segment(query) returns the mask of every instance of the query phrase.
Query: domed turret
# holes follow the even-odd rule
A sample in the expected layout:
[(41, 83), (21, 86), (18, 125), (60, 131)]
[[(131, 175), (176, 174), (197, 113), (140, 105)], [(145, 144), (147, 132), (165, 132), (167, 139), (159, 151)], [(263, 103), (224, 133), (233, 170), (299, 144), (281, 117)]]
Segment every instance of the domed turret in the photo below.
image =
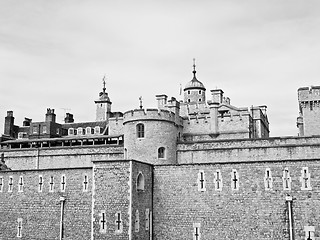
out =
[(107, 92), (106, 93), (106, 89), (105, 84), (106, 86), (105, 80), (105, 76), (103, 79), (103, 91), (99, 93), (99, 99), (95, 101), (96, 107), (96, 121), (103, 121), (108, 120), (109, 116), (111, 112), (111, 106), (112, 102), (111, 102)]
[(202, 83), (196, 78), (196, 72), (195, 67), (196, 67), (195, 63), (195, 59), (194, 58), (193, 71), (193, 79), (187, 83), (184, 89), (184, 102), (187, 103), (201, 102), (205, 102), (205, 93), (206, 89)]

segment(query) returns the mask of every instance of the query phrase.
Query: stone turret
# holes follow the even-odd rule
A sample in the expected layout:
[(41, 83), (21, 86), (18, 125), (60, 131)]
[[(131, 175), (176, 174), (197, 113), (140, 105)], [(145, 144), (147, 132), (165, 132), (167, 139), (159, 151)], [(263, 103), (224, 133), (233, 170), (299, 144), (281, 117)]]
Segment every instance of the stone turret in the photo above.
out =
[(111, 114), (111, 106), (112, 102), (111, 102), (107, 92), (106, 91), (106, 86), (105, 88), (106, 83), (105, 80), (105, 76), (103, 79), (103, 91), (99, 93), (99, 99), (95, 101), (96, 107), (96, 121), (104, 121), (108, 120)]
[(195, 68), (196, 66), (194, 62), (193, 69), (193, 79), (187, 83), (184, 89), (184, 102), (187, 103), (203, 103), (206, 101), (205, 94), (206, 89), (202, 83), (196, 78), (196, 72)]
[[(155, 109), (137, 109), (125, 112), (123, 122), (125, 139), (124, 144), (126, 158), (133, 159), (154, 164), (172, 164), (176, 163), (176, 152), (177, 140), (179, 133), (179, 129), (182, 125), (182, 120), (176, 117), (176, 114), (169, 110)], [(177, 103), (174, 98), (171, 102), (171, 106), (175, 108), (175, 112), (179, 110)]]
[(312, 86), (310, 87), (303, 87), (298, 89), (299, 114), (299, 116), (297, 119), (297, 126), (299, 130), (299, 136), (303, 136), (320, 135), (320, 126), (319, 122), (320, 116), (320, 86)]

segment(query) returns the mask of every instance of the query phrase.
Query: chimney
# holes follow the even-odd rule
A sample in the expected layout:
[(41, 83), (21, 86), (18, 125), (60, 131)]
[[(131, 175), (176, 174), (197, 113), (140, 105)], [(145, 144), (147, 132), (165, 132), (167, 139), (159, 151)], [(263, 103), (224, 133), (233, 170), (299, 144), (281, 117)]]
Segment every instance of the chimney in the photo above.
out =
[(54, 112), (54, 109), (47, 108), (47, 112), (45, 117), (45, 121), (48, 122), (55, 122), (56, 120), (56, 116)]
[(223, 98), (223, 94), (224, 92), (220, 89), (214, 89), (216, 90), (211, 90), (212, 97), (212, 101), (216, 103), (220, 103), (218, 104), (222, 103)]
[(178, 126), (179, 125), (180, 115), (180, 102), (177, 101), (176, 98), (172, 97), (171, 100), (168, 101), (168, 106), (167, 106), (169, 110), (175, 113), (175, 122)]
[(209, 106), (210, 110), (210, 125), (211, 133), (214, 134), (218, 134), (219, 130), (218, 125), (218, 110), (219, 104), (218, 102), (208, 101)]
[(166, 104), (167, 104), (167, 95), (163, 94), (159, 95), (156, 95), (156, 98), (158, 102), (158, 109), (164, 109)]
[(25, 119), (23, 122), (23, 126), (30, 126), (30, 125), (32, 121), (32, 119), (26, 118)]
[(73, 114), (69, 113), (66, 113), (66, 115), (65, 120), (64, 118), (65, 123), (73, 123), (74, 121)]
[(7, 111), (7, 117), (6, 115), (5, 119), (4, 134), (9, 136), (12, 137), (14, 136), (13, 127), (14, 129), (14, 122), (13, 111)]

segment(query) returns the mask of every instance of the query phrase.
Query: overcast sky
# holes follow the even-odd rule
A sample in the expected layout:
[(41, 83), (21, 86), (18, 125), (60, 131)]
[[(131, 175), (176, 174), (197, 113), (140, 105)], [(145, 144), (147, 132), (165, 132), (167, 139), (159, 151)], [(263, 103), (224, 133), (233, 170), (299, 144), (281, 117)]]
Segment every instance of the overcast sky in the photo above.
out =
[(15, 125), (21, 125), (24, 117), (43, 122), (47, 108), (55, 108), (57, 115), (57, 121), (62, 122), (66, 111), (73, 113), (76, 122), (95, 121), (95, 102), (102, 87), (102, 77), (106, 75), (108, 92), (112, 102), (112, 111), (125, 111), (139, 107), (139, 96), (143, 97), (144, 108), (153, 108), (157, 106), (155, 99), (155, 94), (165, 94), (179, 98), (179, 87), (192, 79), (192, 59), (196, 57), (197, 77), (207, 88), (207, 99), (211, 98), (209, 89), (221, 88), (231, 100), (231, 104), (237, 107), (249, 107), (253, 105), (268, 105), (267, 111), (270, 124), (271, 136), (297, 135), (296, 120), (298, 114), (297, 89), (304, 86), (319, 85), (320, 69), (320, 0), (269, 0), (197, 1), (193, 0), (133, 1), (59, 1), (42, 1), (38, 0), (18, 1), (4, 1), (0, 2), (0, 128), (3, 134), (3, 121), (7, 110), (14, 110)]

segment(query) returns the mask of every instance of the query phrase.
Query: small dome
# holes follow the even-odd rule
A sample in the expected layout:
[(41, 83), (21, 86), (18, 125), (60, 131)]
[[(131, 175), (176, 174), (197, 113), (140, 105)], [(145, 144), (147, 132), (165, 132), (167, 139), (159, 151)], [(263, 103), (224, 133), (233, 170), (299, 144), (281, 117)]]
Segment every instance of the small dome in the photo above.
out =
[(197, 80), (195, 76), (194, 77), (194, 78), (186, 84), (185, 88), (184, 89), (184, 90), (193, 89), (197, 89), (206, 90), (204, 86), (201, 82)]
[(110, 101), (110, 98), (109, 98), (107, 93), (105, 92), (100, 92), (99, 96), (99, 100), (102, 101)]

